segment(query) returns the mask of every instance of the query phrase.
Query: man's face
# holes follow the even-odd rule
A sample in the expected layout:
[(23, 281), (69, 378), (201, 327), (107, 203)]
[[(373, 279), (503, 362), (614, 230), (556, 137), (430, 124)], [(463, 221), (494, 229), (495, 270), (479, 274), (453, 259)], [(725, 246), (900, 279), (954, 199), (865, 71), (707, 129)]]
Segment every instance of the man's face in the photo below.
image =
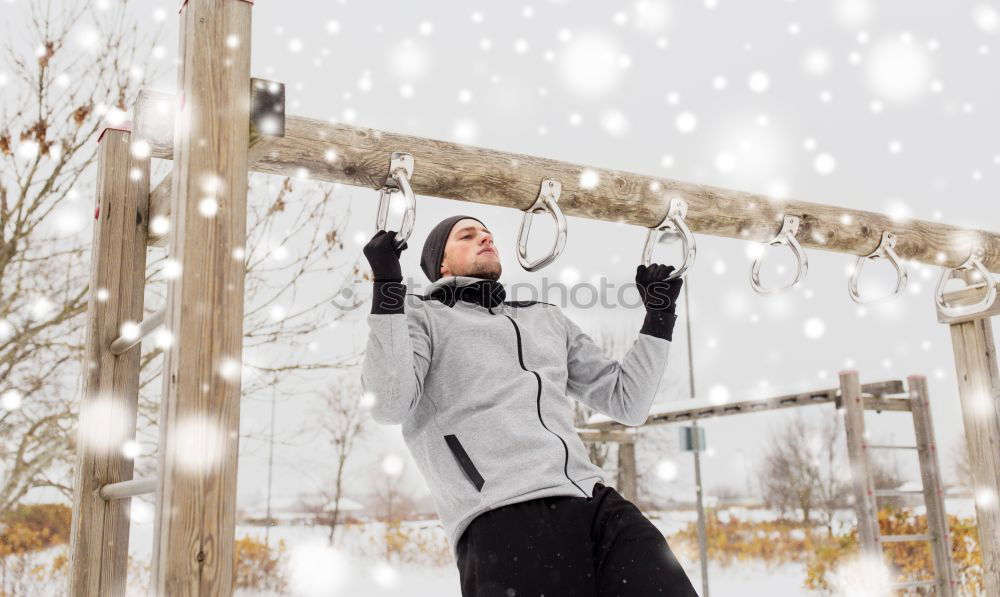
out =
[(442, 276), (467, 276), (495, 280), (499, 278), (502, 270), (498, 252), (493, 242), (492, 233), (477, 220), (467, 218), (458, 221), (453, 227), (446, 243), (440, 272)]

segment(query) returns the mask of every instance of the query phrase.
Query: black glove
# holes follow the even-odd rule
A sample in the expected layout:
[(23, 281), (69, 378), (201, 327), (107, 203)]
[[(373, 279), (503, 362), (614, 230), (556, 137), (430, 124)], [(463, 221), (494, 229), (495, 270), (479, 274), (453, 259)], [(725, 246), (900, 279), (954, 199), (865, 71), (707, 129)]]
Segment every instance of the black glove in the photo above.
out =
[(396, 231), (379, 230), (366, 245), (363, 251), (372, 269), (374, 281), (371, 314), (395, 314), (404, 313), (404, 302), (406, 286), (402, 282), (402, 276), (399, 260), (400, 253), (408, 247), (406, 241), (396, 248)]
[(406, 241), (397, 249), (395, 238), (397, 232), (393, 230), (379, 230), (365, 246), (363, 252), (371, 267), (375, 282), (402, 282), (402, 275), (399, 261), (400, 253), (408, 247)]
[(647, 311), (653, 310), (675, 312), (677, 299), (683, 283), (683, 279), (679, 277), (668, 281), (667, 277), (677, 268), (671, 265), (663, 265), (654, 263), (647, 267), (641, 264), (637, 267), (636, 282), (641, 297)]
[(643, 325), (640, 332), (672, 341), (672, 332), (677, 316), (675, 312), (677, 300), (684, 280), (680, 277), (670, 280), (665, 279), (676, 269), (672, 266), (652, 263), (648, 267), (641, 264), (637, 267), (636, 282), (639, 293), (647, 312)]

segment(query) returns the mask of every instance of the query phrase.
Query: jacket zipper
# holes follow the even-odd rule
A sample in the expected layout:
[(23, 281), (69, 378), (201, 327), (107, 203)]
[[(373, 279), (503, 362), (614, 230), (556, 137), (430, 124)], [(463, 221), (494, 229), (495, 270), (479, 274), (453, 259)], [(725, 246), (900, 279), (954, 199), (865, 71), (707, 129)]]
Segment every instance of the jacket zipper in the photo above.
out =
[[(569, 477), (568, 472), (568, 447), (562, 437), (547, 427), (543, 420), (540, 407), (541, 389), (541, 380), (539, 375), (536, 371), (527, 369), (524, 364), (520, 331), (516, 323), (510, 316), (505, 314), (508, 319), (513, 325), (516, 333), (519, 364), (522, 369), (531, 373), (535, 376), (537, 384), (536, 402), (538, 418), (543, 427), (558, 438), (564, 447), (565, 458), (564, 463), (564, 474), (568, 480), (582, 492), (585, 497), (590, 498), (586, 491), (581, 488), (576, 482)], [(488, 307), (489, 313), (494, 314), (493, 309)]]

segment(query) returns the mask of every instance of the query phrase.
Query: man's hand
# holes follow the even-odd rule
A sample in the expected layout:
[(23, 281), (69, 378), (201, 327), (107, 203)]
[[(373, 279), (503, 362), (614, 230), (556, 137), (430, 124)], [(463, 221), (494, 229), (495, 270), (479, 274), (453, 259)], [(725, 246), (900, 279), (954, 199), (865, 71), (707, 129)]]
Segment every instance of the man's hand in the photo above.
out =
[(406, 241), (397, 249), (395, 239), (397, 232), (393, 230), (379, 230), (365, 246), (363, 252), (371, 267), (375, 282), (391, 281), (402, 282), (402, 275), (399, 261), (400, 253), (408, 247)]
[(641, 264), (637, 267), (636, 282), (640, 295), (647, 311), (656, 311), (675, 312), (677, 299), (683, 283), (683, 278), (676, 278), (668, 281), (667, 276), (675, 270), (674, 266), (651, 263), (648, 267)]

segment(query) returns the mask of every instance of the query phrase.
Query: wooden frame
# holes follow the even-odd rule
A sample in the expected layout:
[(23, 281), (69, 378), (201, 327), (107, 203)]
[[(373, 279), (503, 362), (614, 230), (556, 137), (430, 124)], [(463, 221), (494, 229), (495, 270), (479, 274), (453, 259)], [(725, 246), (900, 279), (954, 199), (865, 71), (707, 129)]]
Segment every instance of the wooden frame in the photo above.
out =
[[(950, 554), (950, 540), (940, 479), (938, 456), (931, 420), (926, 380), (923, 376), (912, 375), (907, 378), (909, 390), (898, 379), (860, 385), (858, 371), (840, 372), (840, 386), (835, 388), (720, 404), (713, 404), (695, 400), (678, 400), (651, 414), (644, 425), (658, 425), (832, 403), (844, 414), (845, 432), (859, 538), (863, 553), (873, 558), (882, 559), (882, 542), (899, 541), (928, 541), (931, 547), (935, 578), (894, 584), (895, 588), (938, 587), (940, 596), (953, 597), (957, 590), (953, 564)], [(877, 497), (909, 493), (875, 487), (869, 463), (870, 449), (917, 449), (927, 515), (928, 533), (919, 535), (881, 535), (879, 531)], [(865, 411), (911, 412), (917, 446), (871, 445), (866, 438), (864, 416)], [(634, 435), (629, 434), (628, 443), (619, 445), (619, 466), (618, 489), (630, 501), (637, 501), (637, 488)], [(584, 441), (616, 441), (615, 430), (626, 431), (630, 428), (598, 413), (577, 429)]]
[(143, 314), (146, 262), (146, 218), (149, 194), (149, 159), (136, 156), (131, 150), (132, 133), (127, 125), (102, 129), (97, 156), (97, 218), (93, 232), (91, 278), (84, 360), (83, 398), (81, 403), (74, 485), (73, 513), (70, 535), (70, 569), (68, 595), (125, 595), (130, 521), (130, 499), (105, 501), (99, 493), (102, 486), (132, 480), (133, 462), (121, 449), (123, 443), (135, 439), (140, 356), (137, 350), (115, 357), (109, 350), (111, 342), (118, 337), (125, 322), (142, 320)]
[[(800, 245), (862, 257), (876, 248), (885, 230), (895, 234), (899, 258), (937, 266), (958, 267), (976, 246), (982, 247), (986, 269), (1000, 271), (1000, 234), (919, 220), (897, 222), (882, 214), (793, 200), (775, 200), (763, 195), (299, 117), (283, 118), (280, 132), (257, 127), (253, 100), (263, 98), (284, 113), (283, 101), (250, 87), (251, 2), (247, 0), (186, 0), (180, 4), (179, 97), (143, 90), (134, 108), (134, 131), (102, 130), (98, 169), (98, 224), (95, 228), (92, 289), (117, 288), (106, 303), (90, 298), (83, 412), (103, 393), (127, 412), (118, 442), (134, 433), (136, 347), (116, 356), (108, 353), (122, 323), (142, 316), (143, 245), (167, 245), (184, 273), (170, 283), (165, 321), (177, 340), (168, 351), (164, 379), (160, 472), (157, 477), (157, 530), (154, 549), (154, 584), (161, 594), (228, 594), (232, 588), (231, 569), (240, 388), (238, 380), (219, 381), (221, 359), (242, 360), (243, 261), (232, 257), (245, 241), (247, 171), (296, 176), (375, 189), (384, 183), (391, 151), (405, 151), (415, 156), (414, 193), (525, 210), (534, 203), (540, 180), (553, 177), (563, 185), (559, 207), (568, 215), (649, 228), (662, 221), (672, 199), (681, 198), (688, 203), (687, 226), (696, 233), (765, 243), (774, 236), (786, 214), (800, 218)], [(975, 482), (988, 499), (977, 505), (987, 593), (1000, 594), (1000, 424), (1000, 378), (989, 318), (1000, 312), (1000, 300), (984, 312), (959, 319), (938, 318), (951, 327), (962, 406)], [(98, 455), (80, 435), (71, 544), (71, 595), (123, 594), (128, 498), (150, 482), (131, 483), (131, 464), (119, 456)], [(197, 442), (216, 442), (218, 461), (192, 475), (179, 470), (184, 456), (172, 437), (188, 419), (198, 421)], [(149, 193), (148, 163), (123, 152), (124, 139), (148, 141), (152, 157), (175, 160), (173, 172)], [(211, 218), (199, 215), (205, 172), (218, 178), (211, 185), (220, 209)], [(161, 217), (173, 220), (167, 235), (150, 235), (147, 228)], [(130, 182), (128, 164), (139, 164), (139, 180)], [(689, 417), (719, 415), (706, 406)], [(953, 293), (956, 301), (975, 292), (974, 288)], [(132, 265), (113, 269), (119, 257)], [(642, 245), (637, 232), (636, 256)]]
[(171, 257), (180, 264), (182, 274), (168, 281), (166, 321), (175, 338), (166, 354), (164, 365), (152, 582), (158, 595), (227, 595), (232, 594), (243, 331), (248, 147), (250, 140), (250, 52), (252, 4), (236, 0), (190, 0), (180, 13), (180, 58), (177, 89), (184, 90), (184, 100), (175, 115), (171, 205), (174, 222), (169, 234)]

